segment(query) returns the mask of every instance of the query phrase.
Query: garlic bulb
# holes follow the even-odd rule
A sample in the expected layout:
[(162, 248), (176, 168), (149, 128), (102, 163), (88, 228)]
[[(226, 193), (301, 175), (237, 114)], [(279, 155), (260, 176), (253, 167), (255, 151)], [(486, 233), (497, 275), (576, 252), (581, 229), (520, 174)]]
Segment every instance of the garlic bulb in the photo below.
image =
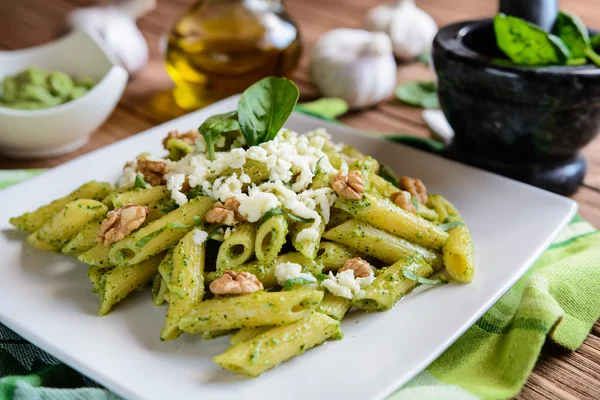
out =
[(134, 73), (141, 69), (148, 62), (149, 52), (147, 44), (136, 24), (136, 19), (156, 7), (156, 0), (121, 0), (120, 2), (101, 7), (91, 7), (76, 9), (68, 15), (67, 22), (71, 27), (81, 29), (97, 37), (101, 40), (105, 50), (116, 56), (123, 65), (130, 73)]
[(370, 31), (387, 33), (391, 37), (394, 54), (399, 60), (408, 61), (413, 59), (430, 49), (433, 40), (438, 30), (436, 23), (430, 15), (415, 5), (414, 0), (400, 0), (394, 5), (379, 5), (370, 10), (366, 17), (365, 26)]
[(310, 66), (312, 81), (322, 94), (328, 97), (338, 97), (344, 99), (352, 109), (372, 106), (391, 95), (396, 85), (397, 74), (396, 65), (392, 52), (390, 39), (384, 33), (374, 33), (363, 30), (349, 29), (335, 29), (325, 34), (317, 43), (312, 53)]

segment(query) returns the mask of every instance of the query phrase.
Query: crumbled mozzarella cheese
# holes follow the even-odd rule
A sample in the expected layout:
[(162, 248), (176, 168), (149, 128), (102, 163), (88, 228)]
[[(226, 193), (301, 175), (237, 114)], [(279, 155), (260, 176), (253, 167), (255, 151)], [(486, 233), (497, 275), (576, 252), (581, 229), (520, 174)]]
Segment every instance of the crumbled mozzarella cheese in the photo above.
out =
[(280, 263), (276, 266), (275, 271), (275, 276), (279, 285), (283, 287), (288, 279), (299, 278), (303, 278), (311, 282), (316, 282), (316, 278), (309, 273), (302, 273), (302, 267), (300, 264), (289, 262), (284, 263)]
[(167, 189), (171, 191), (171, 196), (179, 206), (186, 204), (188, 200), (185, 194), (181, 193), (181, 190), (185, 181), (186, 176), (183, 174), (173, 174), (167, 177)]
[(366, 294), (363, 288), (372, 284), (375, 279), (373, 272), (371, 272), (369, 276), (364, 278), (355, 278), (353, 269), (349, 269), (334, 275), (330, 270), (328, 279), (321, 282), (321, 285), (336, 296), (343, 297), (349, 299), (355, 298), (360, 299)]
[(193, 233), (193, 240), (194, 244), (198, 246), (202, 245), (206, 241), (208, 237), (208, 233), (203, 230), (199, 229), (195, 229)]
[(226, 240), (230, 237), (233, 232), (235, 232), (235, 228), (227, 227), (229, 228), (226, 228), (223, 234), (224, 241), (225, 240)]
[(256, 222), (268, 211), (279, 206), (280, 203), (277, 197), (271, 193), (266, 193), (258, 191), (249, 196), (244, 194), (242, 194), (236, 197), (240, 203), (238, 210), (249, 222)]
[(136, 170), (137, 166), (137, 161), (133, 161), (130, 165), (126, 166), (123, 170), (123, 172), (118, 184), (120, 188), (133, 185), (135, 181), (137, 174)]

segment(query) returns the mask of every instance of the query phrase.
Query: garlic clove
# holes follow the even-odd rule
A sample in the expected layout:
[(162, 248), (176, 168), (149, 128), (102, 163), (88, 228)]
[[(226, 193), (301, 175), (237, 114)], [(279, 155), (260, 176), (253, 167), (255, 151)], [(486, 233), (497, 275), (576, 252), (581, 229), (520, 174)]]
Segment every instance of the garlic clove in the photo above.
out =
[(310, 66), (312, 81), (322, 94), (328, 97), (339, 97), (345, 100), (351, 108), (355, 109), (372, 106), (392, 95), (396, 82), (396, 66), (389, 37), (385, 34), (352, 29), (336, 29), (325, 34), (316, 44), (312, 52)]
[(374, 32), (382, 32), (389, 33), (389, 29), (391, 24), (394, 11), (395, 11), (395, 7), (388, 5), (378, 5), (370, 10), (367, 14), (365, 21), (365, 29)]
[(404, 61), (408, 61), (413, 59), (425, 52), (430, 50), (434, 38), (438, 30), (437, 25), (431, 16), (411, 3), (405, 3), (398, 7), (393, 15), (389, 32), (392, 43), (395, 56)]
[(394, 5), (380, 5), (375, 7), (368, 12), (365, 22), (366, 29), (376, 32), (385, 32), (391, 37), (394, 54), (400, 61), (408, 61), (414, 59), (424, 52), (429, 50), (438, 29), (436, 24), (432, 17), (423, 10), (416, 6), (414, 0), (400, 0)]

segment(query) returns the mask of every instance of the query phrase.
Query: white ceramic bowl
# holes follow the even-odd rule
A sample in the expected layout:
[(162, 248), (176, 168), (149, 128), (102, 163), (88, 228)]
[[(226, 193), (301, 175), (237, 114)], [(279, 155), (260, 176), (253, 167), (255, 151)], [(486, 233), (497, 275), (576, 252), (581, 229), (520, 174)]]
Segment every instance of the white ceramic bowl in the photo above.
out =
[(82, 31), (74, 31), (66, 36), (47, 44), (22, 50), (10, 51), (0, 51), (0, 81), (6, 75), (17, 73), (30, 66), (34, 66), (48, 70), (60, 70), (78, 78), (89, 77), (98, 82), (96, 86), (80, 98), (55, 107), (38, 110), (14, 110), (0, 106), (0, 153), (6, 156), (16, 158), (39, 158), (56, 156), (74, 151), (87, 143), (91, 134), (107, 119), (120, 99), (128, 79), (127, 71), (111, 56), (104, 52), (96, 39)]

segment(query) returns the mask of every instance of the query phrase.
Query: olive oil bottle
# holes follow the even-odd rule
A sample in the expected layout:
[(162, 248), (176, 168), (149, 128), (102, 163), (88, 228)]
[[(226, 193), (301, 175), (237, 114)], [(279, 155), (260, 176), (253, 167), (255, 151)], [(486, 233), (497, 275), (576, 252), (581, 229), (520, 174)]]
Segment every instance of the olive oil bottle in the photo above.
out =
[(189, 8), (175, 25), (169, 35), (166, 54), (166, 65), (167, 71), (176, 84), (173, 93), (176, 103), (186, 110), (196, 109), (231, 95), (241, 92), (258, 80), (267, 76), (289, 76), (297, 65), (301, 52), (299, 33), (297, 27), (287, 14), (280, 0), (201, 0)]

